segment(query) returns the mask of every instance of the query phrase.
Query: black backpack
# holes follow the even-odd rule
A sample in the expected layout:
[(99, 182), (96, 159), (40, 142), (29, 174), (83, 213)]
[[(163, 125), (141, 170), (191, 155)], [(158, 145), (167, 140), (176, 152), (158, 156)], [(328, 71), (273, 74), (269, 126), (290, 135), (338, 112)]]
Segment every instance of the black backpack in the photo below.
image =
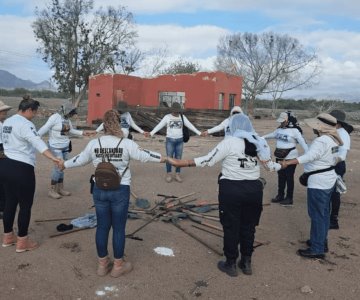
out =
[[(102, 157), (102, 162), (101, 162), (96, 166), (94, 177), (95, 175), (95, 182), (97, 187), (104, 190), (113, 190), (118, 188), (120, 184), (121, 178), (124, 174), (126, 171), (128, 167), (127, 166), (122, 175), (120, 175), (118, 171), (114, 165), (110, 162), (109, 156), (107, 156), (108, 161), (105, 160), (106, 153), (105, 155), (103, 152)], [(99, 138), (100, 151), (102, 152), (102, 146)], [(122, 140), (122, 137), (116, 147), (117, 148), (118, 148)]]
[(303, 133), (303, 132), (296, 117), (295, 116), (291, 111), (287, 111), (288, 117), (288, 123), (286, 127), (290, 128), (294, 128), (298, 129), (301, 134)]

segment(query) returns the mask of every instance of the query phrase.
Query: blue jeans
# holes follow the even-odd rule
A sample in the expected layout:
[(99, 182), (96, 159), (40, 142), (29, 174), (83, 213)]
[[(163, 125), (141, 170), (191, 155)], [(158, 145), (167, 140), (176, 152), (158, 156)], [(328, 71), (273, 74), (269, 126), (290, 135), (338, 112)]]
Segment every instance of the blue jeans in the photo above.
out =
[(102, 258), (108, 255), (108, 239), (111, 226), (113, 230), (113, 235), (112, 239), (114, 258), (119, 259), (123, 257), (125, 245), (125, 230), (127, 218), (130, 194), (130, 185), (121, 185), (115, 190), (105, 190), (99, 189), (95, 184), (93, 192), (93, 197), (95, 205), (97, 219), (96, 240), (96, 245), (98, 257)]
[[(167, 156), (173, 158), (180, 159), (182, 158), (183, 148), (183, 138), (173, 139), (175, 138), (168, 138), (167, 136), (166, 141), (166, 150)], [(171, 171), (171, 164), (167, 163), (166, 164), (166, 169), (167, 173), (170, 173)], [(178, 166), (176, 169), (176, 173), (180, 173), (180, 169)]]
[[(65, 162), (68, 158), (69, 152), (68, 153), (69, 147), (61, 148), (54, 148), (49, 145), (49, 149), (55, 157), (63, 159)], [(57, 166), (54, 166), (52, 170), (51, 179), (51, 181), (58, 182), (63, 182), (64, 176), (64, 172), (60, 170)]]
[(334, 188), (328, 189), (326, 190), (309, 188), (307, 190), (307, 197), (308, 213), (311, 220), (310, 238), (311, 244), (311, 252), (317, 254), (323, 254), (328, 232), (330, 220), (330, 201), (332, 192)]

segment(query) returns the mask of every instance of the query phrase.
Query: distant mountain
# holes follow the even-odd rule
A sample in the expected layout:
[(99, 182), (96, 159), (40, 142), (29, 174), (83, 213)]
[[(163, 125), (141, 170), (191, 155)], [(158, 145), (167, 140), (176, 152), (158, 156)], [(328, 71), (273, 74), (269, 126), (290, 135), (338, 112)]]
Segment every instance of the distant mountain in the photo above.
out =
[(0, 70), (0, 88), (5, 89), (9, 89), (22, 88), (32, 90), (54, 90), (54, 88), (49, 81), (43, 81), (39, 83), (35, 83), (29, 80), (24, 80), (17, 77), (9, 72), (4, 70)]

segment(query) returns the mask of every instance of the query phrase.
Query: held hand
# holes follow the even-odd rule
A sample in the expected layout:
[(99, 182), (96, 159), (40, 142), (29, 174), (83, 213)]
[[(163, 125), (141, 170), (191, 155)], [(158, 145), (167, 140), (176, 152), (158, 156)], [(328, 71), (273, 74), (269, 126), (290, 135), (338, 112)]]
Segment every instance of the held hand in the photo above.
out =
[(143, 132), (144, 137), (148, 138), (149, 136), (150, 138), (150, 133), (146, 131)]
[(200, 136), (203, 137), (209, 136), (208, 135), (208, 131), (206, 130), (202, 132), (201, 132)]
[(60, 160), (58, 164), (57, 162), (57, 166), (62, 172), (65, 168), (64, 163), (64, 160)]
[(92, 137), (90, 136), (94, 136), (98, 133), (94, 130), (84, 130), (83, 132), (83, 136)]
[(172, 166), (179, 167), (180, 167), (179, 162), (181, 161), (179, 160), (174, 158), (168, 157), (167, 156), (166, 162), (172, 165)]
[(284, 160), (277, 162), (281, 165), (281, 169), (283, 169), (287, 168), (288, 165), (285, 160)]

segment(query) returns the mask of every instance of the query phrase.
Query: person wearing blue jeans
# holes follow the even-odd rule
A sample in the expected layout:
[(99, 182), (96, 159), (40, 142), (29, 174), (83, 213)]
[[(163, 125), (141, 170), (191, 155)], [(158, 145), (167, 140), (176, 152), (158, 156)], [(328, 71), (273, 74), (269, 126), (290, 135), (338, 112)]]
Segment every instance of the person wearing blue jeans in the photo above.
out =
[[(166, 152), (167, 156), (173, 158), (180, 159), (182, 158), (183, 148), (184, 143), (183, 142), (183, 138), (168, 138), (167, 136), (166, 141)], [(171, 164), (167, 163), (166, 164), (166, 170), (167, 174), (172, 172), (172, 168)], [(181, 168), (177, 166), (175, 170), (176, 174), (180, 174), (180, 172)]]
[[(130, 194), (131, 175), (129, 164), (131, 160), (138, 160), (142, 162), (158, 162), (163, 163), (168, 161), (158, 153), (140, 148), (138, 144), (128, 138), (124, 138), (119, 121), (119, 113), (114, 110), (108, 110), (104, 116), (104, 136), (91, 140), (83, 151), (73, 158), (61, 163), (60, 166), (61, 170), (85, 165), (91, 163), (96, 167), (105, 160), (113, 165), (119, 175), (119, 185), (115, 180), (115, 186), (109, 189), (94, 184), (93, 195), (97, 219), (97, 227), (95, 239), (98, 258), (97, 276), (105, 276), (111, 270), (110, 276), (114, 277), (118, 277), (132, 271), (132, 264), (124, 260), (125, 232)], [(112, 243), (114, 259), (112, 269), (111, 268), (112, 263), (109, 257), (108, 248), (108, 242), (109, 234), (111, 227), (113, 231)]]
[(125, 238), (125, 229), (129, 204), (130, 193), (130, 189), (129, 185), (121, 185), (115, 190), (106, 191), (99, 189), (95, 184), (93, 192), (93, 197), (96, 208), (97, 223), (96, 238), (96, 246), (99, 257), (108, 257), (108, 238), (111, 227), (113, 228), (113, 233), (112, 240), (114, 256), (115, 259), (120, 259), (124, 256)]
[(313, 141), (305, 154), (294, 159), (280, 161), (283, 169), (290, 165), (303, 164), (305, 173), (316, 172), (310, 175), (307, 182), (307, 197), (308, 213), (311, 220), (310, 240), (306, 242), (310, 248), (304, 249), (298, 249), (297, 254), (305, 258), (324, 258), (325, 254), (328, 250), (327, 243), (327, 237), (330, 221), (330, 207), (331, 195), (333, 191), (337, 177), (334, 167), (338, 160), (339, 146), (344, 144), (336, 129), (337, 120), (329, 114), (322, 113), (313, 119), (304, 119), (305, 123), (311, 127), (317, 136)]

